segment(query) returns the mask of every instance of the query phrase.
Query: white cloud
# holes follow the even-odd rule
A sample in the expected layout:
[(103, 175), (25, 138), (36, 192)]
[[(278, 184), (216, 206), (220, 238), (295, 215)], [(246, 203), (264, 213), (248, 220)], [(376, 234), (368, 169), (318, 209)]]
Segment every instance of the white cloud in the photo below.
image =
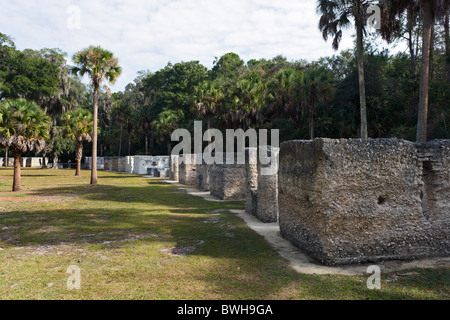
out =
[[(169, 0), (75, 0), (69, 1), (45, 0), (33, 2), (22, 0), (3, 2), (0, 14), (0, 32), (13, 36), (19, 49), (29, 48), (58, 47), (67, 52), (70, 57), (77, 51), (91, 45), (100, 45), (113, 52), (119, 57), (124, 73), (112, 89), (121, 90), (136, 77), (137, 71), (146, 69), (156, 71), (162, 68), (170, 61), (174, 63), (181, 61), (198, 60), (210, 69), (215, 58), (232, 51), (238, 53), (244, 60), (268, 58), (281, 54), (292, 60), (306, 59), (311, 60), (334, 53), (329, 42), (324, 42), (318, 29), (318, 17), (315, 12), (316, 2), (311, 0), (280, 0), (276, 1), (260, 0)], [(67, 8), (72, 5), (81, 8), (81, 30), (70, 30), (67, 26), (68, 15)], [(342, 42), (342, 49), (352, 47), (351, 30)]]

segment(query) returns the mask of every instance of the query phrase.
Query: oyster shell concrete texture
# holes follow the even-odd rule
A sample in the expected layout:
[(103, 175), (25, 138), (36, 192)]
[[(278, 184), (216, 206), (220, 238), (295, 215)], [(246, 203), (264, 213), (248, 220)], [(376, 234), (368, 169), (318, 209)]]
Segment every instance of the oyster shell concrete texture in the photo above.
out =
[(395, 139), (339, 140), (317, 139), (313, 141), (291, 141), (281, 144), (279, 179), (279, 219), (281, 232), (283, 236), (321, 262), (328, 265), (369, 262), (397, 259), (405, 260), (435, 256), (448, 256), (450, 252), (450, 141), (446, 140), (421, 144)]

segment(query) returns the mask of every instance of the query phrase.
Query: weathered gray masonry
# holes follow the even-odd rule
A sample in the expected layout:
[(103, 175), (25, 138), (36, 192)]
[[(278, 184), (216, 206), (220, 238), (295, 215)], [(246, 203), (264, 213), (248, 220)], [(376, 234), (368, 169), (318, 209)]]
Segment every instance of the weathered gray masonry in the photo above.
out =
[[(320, 263), (327, 265), (351, 264), (392, 260), (406, 260), (450, 255), (450, 140), (441, 140), (418, 144), (398, 139), (356, 139), (344, 140), (316, 139), (312, 141), (289, 141), (282, 144), (280, 149), (267, 146), (246, 149), (245, 164), (238, 164), (237, 155), (233, 153), (234, 163), (226, 164), (226, 154), (218, 154), (224, 164), (207, 165), (200, 155), (185, 155), (191, 162), (187, 164), (179, 157), (150, 157), (146, 156), (102, 158), (97, 159), (99, 169), (164, 177), (168, 177), (185, 185), (194, 186), (221, 200), (245, 200), (246, 211), (265, 223), (279, 223), (281, 235)], [(270, 161), (261, 161), (261, 155), (266, 155)], [(86, 162), (90, 168), (92, 160), (86, 157)], [(267, 168), (272, 168), (276, 170), (268, 174)]]
[(397, 139), (363, 140), (341, 140), (317, 139), (313, 141), (290, 141), (282, 144), (280, 155), (279, 188), (279, 207), (280, 227), (283, 236), (321, 262), (329, 265), (368, 262), (395, 259), (412, 259), (435, 256), (447, 256), (450, 252), (450, 140), (418, 144)]

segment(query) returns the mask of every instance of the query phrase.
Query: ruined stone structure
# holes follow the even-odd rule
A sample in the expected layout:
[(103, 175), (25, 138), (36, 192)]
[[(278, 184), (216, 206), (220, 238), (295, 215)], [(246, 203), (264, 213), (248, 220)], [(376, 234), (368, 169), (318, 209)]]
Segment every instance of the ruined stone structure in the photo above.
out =
[(278, 209), (278, 172), (279, 148), (274, 148), (270, 146), (262, 146), (258, 149), (267, 156), (267, 162), (261, 160), (260, 156), (257, 157), (258, 161), (257, 162), (257, 204), (256, 217), (261, 221), (267, 223), (277, 222), (279, 210)]
[[(43, 159), (42, 157), (25, 157), (27, 158), (22, 158), (22, 164), (24, 167), (31, 168), (40, 168), (42, 167)], [(44, 163), (48, 163), (48, 158), (46, 158)]]
[[(105, 170), (105, 158), (101, 157), (97, 157), (97, 169), (100, 170)], [(92, 168), (92, 157), (86, 157), (85, 160), (86, 168), (89, 170), (93, 169)]]
[(195, 160), (196, 155), (192, 154), (189, 155), (184, 155), (185, 159), (189, 159), (189, 161), (183, 161), (181, 157), (179, 163), (179, 181), (181, 184), (188, 185), (196, 186), (197, 184), (197, 166)]
[(411, 142), (395, 139), (341, 140), (317, 139), (313, 141), (291, 141), (282, 143), (280, 157), (279, 186), (279, 214), (281, 231), (283, 236), (321, 262), (328, 265), (369, 262), (394, 259), (411, 259), (434, 256), (446, 256), (450, 254), (450, 141), (438, 141), (417, 145)]
[(245, 163), (246, 163), (245, 168), (246, 175), (245, 179), (246, 197), (246, 212), (252, 215), (257, 216), (257, 204), (258, 196), (257, 198), (258, 190), (258, 173), (257, 156), (258, 148), (246, 148)]
[(128, 173), (134, 173), (134, 159), (136, 159), (132, 156), (129, 156), (125, 157), (125, 172)]
[(118, 157), (117, 160), (117, 172), (126, 172), (126, 161), (127, 161), (126, 157)]
[(153, 159), (153, 157), (149, 156), (135, 156), (134, 159), (134, 163), (133, 172), (131, 173), (142, 175), (147, 175), (148, 173), (148, 169), (152, 167)]
[[(151, 175), (157, 177), (161, 177), (168, 178), (170, 175), (170, 170), (169, 163), (170, 157), (166, 156), (153, 157), (151, 156), (129, 156), (127, 157), (112, 157), (98, 158), (98, 170), (102, 170), (144, 175)], [(91, 162), (92, 164), (92, 158), (86, 156), (86, 166), (88, 169), (92, 169)]]
[(208, 165), (203, 159), (201, 154), (200, 156), (202, 163), (196, 165), (197, 181), (197, 188), (200, 190), (205, 191), (209, 191), (210, 189), (210, 165)]
[[(279, 148), (273, 148), (270, 146), (262, 146), (258, 148), (246, 148), (246, 212), (253, 215), (263, 222), (270, 223), (278, 221), (278, 164)], [(262, 162), (260, 156), (260, 152), (266, 155), (267, 160)]]
[(210, 167), (210, 191), (211, 195), (222, 200), (244, 200), (246, 197), (246, 168), (245, 164), (237, 164), (236, 154), (234, 164), (228, 164), (226, 161), (226, 152), (222, 155), (224, 156), (223, 164), (212, 164)]
[[(111, 157), (105, 157), (104, 160), (104, 166), (103, 170), (108, 171), (113, 171), (113, 159), (115, 158)], [(99, 170), (101, 170), (100, 168)]]
[(173, 181), (179, 181), (179, 161), (180, 157), (178, 156), (171, 156), (170, 161), (170, 179)]
[(417, 144), (419, 161), (422, 168), (422, 178), (424, 183), (422, 189), (421, 196), (423, 213), (427, 220), (437, 225), (441, 225), (446, 240), (447, 250), (449, 250), (450, 243), (450, 152), (450, 140), (443, 140), (439, 141), (434, 141), (426, 143)]
[[(41, 157), (22, 157), (20, 163), (21, 163), (21, 167), (26, 168), (41, 168), (42, 166), (43, 158)], [(8, 166), (10, 167), (14, 167), (14, 158), (10, 157), (6, 160), (8, 161)], [(0, 157), (0, 166), (3, 167), (4, 165), (4, 157)], [(49, 159), (45, 157), (45, 163), (48, 163)]]
[[(14, 167), (14, 158), (9, 157), (8, 159), (7, 157), (8, 167)], [(2, 167), (6, 166), (5, 165), (5, 158), (3, 157), (1, 157), (0, 162)]]

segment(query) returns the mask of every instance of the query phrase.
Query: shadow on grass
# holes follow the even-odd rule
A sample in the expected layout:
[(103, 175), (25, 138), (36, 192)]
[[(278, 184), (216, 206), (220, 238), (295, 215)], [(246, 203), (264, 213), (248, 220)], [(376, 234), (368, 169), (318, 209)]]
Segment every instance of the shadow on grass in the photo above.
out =
[[(198, 197), (187, 194), (185, 191), (178, 189), (179, 187), (157, 180), (151, 180), (146, 183), (138, 186), (134, 185), (127, 185), (117, 186), (119, 185), (76, 186), (40, 189), (32, 193), (34, 195), (47, 197), (54, 195), (58, 195), (82, 197), (91, 201), (108, 201), (122, 203), (147, 204), (157, 206), (168, 206), (174, 208), (189, 208), (185, 213), (196, 213), (189, 211), (192, 207), (199, 210), (210, 209), (222, 209), (226, 210), (233, 209), (244, 209), (244, 201), (231, 201), (209, 202)], [(136, 179), (136, 176), (122, 177)], [(116, 177), (110, 177), (111, 179)]]
[(154, 235), (171, 236), (171, 229), (178, 225), (189, 225), (197, 219), (187, 216), (161, 214), (159, 211), (148, 211), (144, 213), (140, 210), (122, 209), (71, 209), (69, 210), (39, 210), (28, 212), (10, 212), (0, 215), (0, 226), (3, 230), (0, 234), (0, 242), (13, 246), (42, 246), (57, 245), (61, 243), (72, 244), (100, 244), (106, 241), (115, 241), (119, 242), (129, 239), (130, 235), (141, 236), (146, 240), (145, 235)]

